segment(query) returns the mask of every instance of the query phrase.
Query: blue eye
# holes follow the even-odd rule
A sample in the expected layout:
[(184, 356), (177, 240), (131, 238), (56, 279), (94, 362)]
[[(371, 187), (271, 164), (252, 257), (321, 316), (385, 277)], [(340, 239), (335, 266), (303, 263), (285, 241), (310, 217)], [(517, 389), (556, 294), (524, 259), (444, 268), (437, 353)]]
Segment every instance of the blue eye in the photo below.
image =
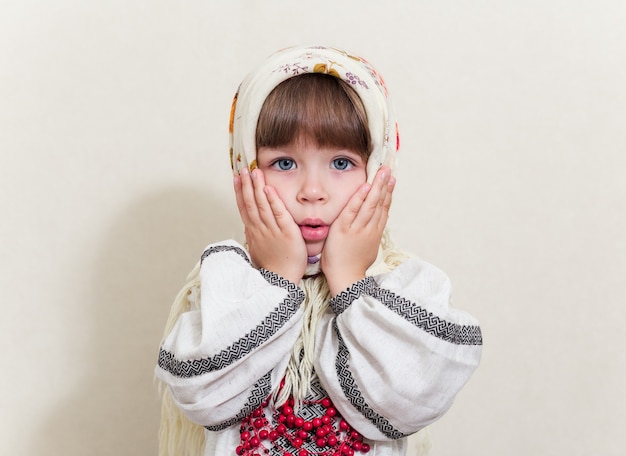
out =
[(346, 158), (337, 158), (332, 161), (332, 167), (338, 170), (345, 170), (349, 168), (352, 164), (350, 160)]
[(291, 159), (284, 158), (278, 160), (274, 162), (274, 166), (278, 167), (281, 170), (290, 170), (294, 168), (295, 168), (295, 162)]

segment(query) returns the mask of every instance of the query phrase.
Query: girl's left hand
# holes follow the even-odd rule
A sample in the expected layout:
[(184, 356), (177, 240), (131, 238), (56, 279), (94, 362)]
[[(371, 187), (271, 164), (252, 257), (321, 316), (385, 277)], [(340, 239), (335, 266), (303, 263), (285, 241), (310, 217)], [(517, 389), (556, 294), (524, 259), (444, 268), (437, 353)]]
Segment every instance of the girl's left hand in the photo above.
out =
[(392, 199), (392, 195), (396, 182), (389, 167), (384, 166), (379, 169), (372, 184), (364, 183), (351, 198), (338, 217), (331, 226), (321, 257), (321, 267), (326, 277), (332, 296), (336, 295), (365, 276), (366, 271), (376, 259), (383, 232), (387, 222)]

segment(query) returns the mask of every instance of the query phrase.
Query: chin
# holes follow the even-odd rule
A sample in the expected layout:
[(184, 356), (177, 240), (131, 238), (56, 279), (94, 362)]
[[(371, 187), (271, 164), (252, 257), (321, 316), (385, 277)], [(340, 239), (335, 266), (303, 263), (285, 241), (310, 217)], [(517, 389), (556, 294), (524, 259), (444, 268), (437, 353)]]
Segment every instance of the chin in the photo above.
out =
[(323, 242), (320, 246), (320, 244), (311, 245), (307, 245), (307, 255), (310, 256), (316, 256), (322, 253), (323, 247)]

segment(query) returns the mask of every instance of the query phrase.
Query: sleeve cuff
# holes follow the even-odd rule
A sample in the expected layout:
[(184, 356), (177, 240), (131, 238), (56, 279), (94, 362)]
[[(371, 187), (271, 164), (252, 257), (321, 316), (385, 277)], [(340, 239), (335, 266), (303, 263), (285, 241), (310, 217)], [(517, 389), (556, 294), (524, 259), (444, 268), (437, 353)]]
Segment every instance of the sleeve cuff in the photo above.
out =
[(291, 294), (295, 293), (297, 295), (301, 295), (304, 299), (304, 294), (302, 290), (294, 283), (285, 278), (278, 274), (260, 267), (259, 271), (262, 277), (271, 285), (280, 287), (284, 289)]
[(370, 276), (371, 277), (365, 277), (338, 294), (330, 300), (329, 305), (336, 315), (339, 315), (351, 305), (353, 301), (357, 300), (362, 294), (371, 295), (374, 289), (378, 286), (374, 278)]

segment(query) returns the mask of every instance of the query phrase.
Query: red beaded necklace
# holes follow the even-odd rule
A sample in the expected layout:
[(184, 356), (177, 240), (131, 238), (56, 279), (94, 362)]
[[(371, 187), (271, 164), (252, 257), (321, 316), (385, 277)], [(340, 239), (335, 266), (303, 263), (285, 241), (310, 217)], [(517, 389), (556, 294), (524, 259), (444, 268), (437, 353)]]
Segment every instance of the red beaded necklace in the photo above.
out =
[(313, 411), (314, 417), (310, 416), (306, 419), (295, 414), (293, 408), (294, 402), (292, 398), (277, 409), (273, 409), (273, 416), (275, 425), (268, 420), (265, 414), (265, 409), (270, 403), (269, 398), (257, 409), (241, 423), (240, 432), (241, 441), (235, 452), (240, 456), (262, 456), (272, 454), (286, 456), (353, 456), (357, 453), (368, 453), (371, 446), (363, 441), (363, 436), (351, 427), (340, 415), (327, 396), (320, 400), (303, 400), (303, 410)]

